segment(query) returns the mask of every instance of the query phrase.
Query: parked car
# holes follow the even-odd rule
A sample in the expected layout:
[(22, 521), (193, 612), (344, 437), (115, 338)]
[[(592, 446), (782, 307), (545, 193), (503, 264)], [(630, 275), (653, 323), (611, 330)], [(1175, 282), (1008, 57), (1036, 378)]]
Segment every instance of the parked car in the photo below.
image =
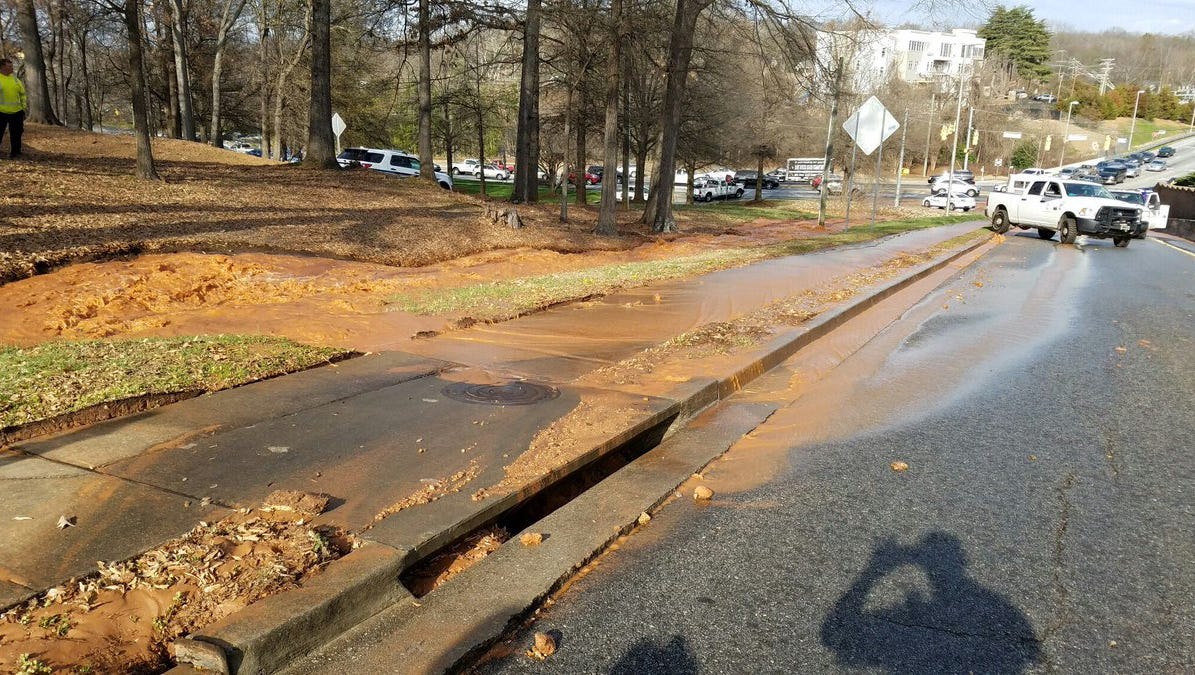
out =
[(713, 177), (705, 177), (703, 178), (695, 178), (694, 182), (693, 195), (694, 200), (709, 202), (715, 199), (733, 199), (742, 198), (745, 189), (733, 182), (733, 177), (729, 180), (720, 180)]
[[(843, 178), (837, 175), (831, 174), (828, 178), (826, 185), (827, 194), (841, 194), (843, 190)], [(811, 178), (811, 186), (815, 189), (820, 190), (822, 179), (821, 173)]]
[(1057, 101), (1057, 97), (1055, 95), (1046, 93), (1047, 94), (1039, 94), (1033, 97), (1033, 100), (1036, 101), (1048, 103), (1054, 103)]
[[(358, 166), (401, 177), (414, 177), (420, 174), (421, 165), (417, 157), (413, 154), (397, 150), (358, 147), (346, 149), (337, 157), (338, 164), (342, 167)], [(441, 172), (435, 172), (435, 178), (440, 187), (451, 190), (453, 186), (452, 178), (448, 175)]]
[(1174, 156), (1176, 151), (1174, 147), (1168, 146), (1164, 146), (1159, 149), (1156, 156), (1159, 158), (1169, 158)]
[(961, 193), (973, 198), (979, 195), (979, 188), (972, 183), (957, 178), (952, 182), (947, 178), (940, 177), (931, 183), (930, 188), (932, 194), (946, 194), (948, 184), (952, 192)]
[[(600, 176), (591, 173), (587, 171), (584, 174), (584, 180), (586, 184), (593, 185), (600, 182)], [(574, 185), (577, 184), (576, 172), (569, 172), (569, 182)]]
[(602, 179), (604, 174), (604, 167), (600, 165), (591, 165), (586, 167), (586, 173), (590, 175), (596, 176), (600, 183)]
[(1075, 177), (1075, 174), (1079, 172), (1079, 169), (1076, 167), (1064, 167), (1058, 171), (1057, 175), (1063, 179), (1069, 179)]
[[(968, 169), (956, 169), (953, 173), (954, 179), (964, 181), (968, 183), (974, 184), (974, 172)], [(939, 175), (931, 178), (927, 182), (932, 183), (945, 180), (950, 177), (950, 171), (945, 171)]]
[[(754, 189), (759, 175), (758, 171), (754, 170), (741, 170), (734, 173), (734, 181), (745, 188), (750, 189)], [(779, 181), (765, 173), (762, 178), (762, 187), (765, 189), (775, 189), (779, 187)]]
[(1143, 164), (1147, 164), (1155, 159), (1157, 156), (1156, 154), (1150, 151), (1142, 151), (1140, 154), (1140, 158)]
[(1155, 159), (1145, 166), (1146, 170), (1153, 172), (1158, 172), (1166, 170), (1167, 166), (1166, 162), (1161, 159)]
[[(950, 198), (950, 206), (951, 210), (955, 210), (960, 209), (964, 211), (969, 211), (976, 207), (976, 200), (971, 196), (961, 193), (956, 192)], [(922, 204), (925, 207), (946, 209), (948, 200), (945, 192), (931, 195), (923, 199)]]
[(766, 175), (775, 179), (776, 181), (781, 183), (786, 182), (787, 178), (787, 171), (781, 168), (777, 168), (764, 175)]

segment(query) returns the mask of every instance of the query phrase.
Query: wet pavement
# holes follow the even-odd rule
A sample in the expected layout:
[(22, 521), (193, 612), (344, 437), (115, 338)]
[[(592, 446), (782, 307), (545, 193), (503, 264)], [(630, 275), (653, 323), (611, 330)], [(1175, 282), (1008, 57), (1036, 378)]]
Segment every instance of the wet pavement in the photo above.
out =
[[(848, 359), (842, 345), (816, 345), (755, 382), (734, 401), (781, 402), (782, 407), (705, 474), (715, 500), (706, 508), (678, 499), (565, 592), (481, 672), (917, 672), (1190, 672), (1195, 669), (1195, 565), (1192, 452), (1195, 442), (1195, 375), (1190, 329), (1195, 307), (1190, 291), (1195, 260), (1157, 241), (1135, 242), (1126, 250), (1098, 240), (1067, 247), (1028, 236), (1010, 236), (1007, 242), (904, 314)], [(560, 649), (543, 664), (523, 656), (534, 630), (557, 635)], [(809, 371), (828, 370), (827, 378), (809, 383)]]
[[(275, 488), (325, 492), (333, 497), (333, 507), (321, 520), (356, 529), (368, 525), (378, 513), (429, 484), (441, 483), (458, 471), (471, 474), (461, 491), (430, 506), (402, 511), (371, 530), (378, 539), (402, 547), (431, 546), (437, 531), (479, 520), (567, 465), (598, 455), (634, 435), (668, 423), (678, 413), (676, 397), (689, 393), (685, 383), (670, 383), (653, 391), (602, 389), (574, 384), (579, 376), (704, 323), (731, 319), (767, 303), (902, 254), (917, 252), (975, 228), (972, 223), (915, 232), (866, 245), (769, 262), (545, 312), (509, 322), (407, 343), (409, 352), (386, 352), (202, 397), (73, 432), (17, 444), (0, 457), (0, 539), (21, 544), (0, 549), (0, 590), (9, 599), (94, 570), (95, 561), (128, 558), (228, 509), (251, 506)], [(445, 392), (461, 385), (508, 385), (525, 379), (538, 380), (555, 387), (559, 395), (531, 405), (481, 405), (453, 399)], [(76, 525), (61, 531), (54, 526), (59, 515), (74, 516)], [(481, 488), (493, 491), (483, 499), (469, 498)]]

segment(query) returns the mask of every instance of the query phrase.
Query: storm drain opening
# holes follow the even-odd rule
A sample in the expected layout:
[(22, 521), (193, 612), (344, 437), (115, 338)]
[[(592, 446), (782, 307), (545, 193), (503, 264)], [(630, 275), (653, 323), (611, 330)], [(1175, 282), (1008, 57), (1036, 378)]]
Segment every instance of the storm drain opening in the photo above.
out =
[(400, 581), (416, 598), (422, 598), (494, 551), (513, 534), (523, 530), (554, 512), (658, 445), (679, 415), (674, 414), (640, 433), (584, 466), (543, 487), (527, 498), (427, 555), (400, 575)]
[(511, 405), (528, 405), (555, 399), (561, 394), (558, 389), (549, 385), (519, 380), (515, 380), (501, 384), (481, 384), (455, 383), (443, 388), (442, 393), (449, 398), (457, 401), (476, 404), (504, 406)]

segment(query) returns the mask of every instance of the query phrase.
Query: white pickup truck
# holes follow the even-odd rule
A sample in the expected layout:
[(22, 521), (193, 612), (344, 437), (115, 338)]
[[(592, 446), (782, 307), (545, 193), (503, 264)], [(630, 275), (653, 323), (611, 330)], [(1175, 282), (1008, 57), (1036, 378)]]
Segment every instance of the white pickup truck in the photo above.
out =
[[(1098, 184), (1082, 181), (1066, 180), (1050, 176), (1037, 176), (1026, 184), (1020, 176), (1011, 176), (1005, 190), (991, 193), (984, 211), (996, 233), (1005, 233), (1013, 226), (1023, 229), (1036, 228), (1040, 237), (1050, 240), (1056, 231), (1063, 243), (1073, 243), (1079, 234), (1100, 238), (1112, 238), (1117, 247), (1127, 247), (1130, 240), (1141, 235), (1146, 228), (1141, 209), (1113, 198), (1106, 188)], [(1023, 188), (1015, 184), (1020, 179)]]
[(709, 202), (715, 199), (733, 199), (742, 198), (745, 188), (733, 182), (733, 175), (727, 183), (726, 179), (720, 180), (714, 177), (700, 177), (694, 179), (693, 196), (694, 200)]

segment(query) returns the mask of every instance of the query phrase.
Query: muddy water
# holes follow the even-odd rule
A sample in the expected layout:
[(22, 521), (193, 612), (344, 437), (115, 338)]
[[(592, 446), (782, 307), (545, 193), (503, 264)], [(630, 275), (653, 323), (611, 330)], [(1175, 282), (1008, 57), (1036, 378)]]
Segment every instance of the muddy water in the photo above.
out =
[(457, 316), (423, 317), (393, 311), (386, 301), (395, 295), (610, 264), (684, 256), (718, 248), (759, 245), (811, 234), (810, 224), (793, 222), (745, 227), (715, 234), (652, 240), (625, 250), (564, 254), (551, 251), (526, 249), (489, 252), (417, 269), (306, 257), (262, 254), (210, 255), (195, 253), (149, 255), (133, 259), (71, 265), (55, 272), (0, 286), (0, 344), (27, 346), (50, 340), (235, 333), (279, 335), (310, 344), (373, 351), (403, 348), (417, 332), (445, 330)]

